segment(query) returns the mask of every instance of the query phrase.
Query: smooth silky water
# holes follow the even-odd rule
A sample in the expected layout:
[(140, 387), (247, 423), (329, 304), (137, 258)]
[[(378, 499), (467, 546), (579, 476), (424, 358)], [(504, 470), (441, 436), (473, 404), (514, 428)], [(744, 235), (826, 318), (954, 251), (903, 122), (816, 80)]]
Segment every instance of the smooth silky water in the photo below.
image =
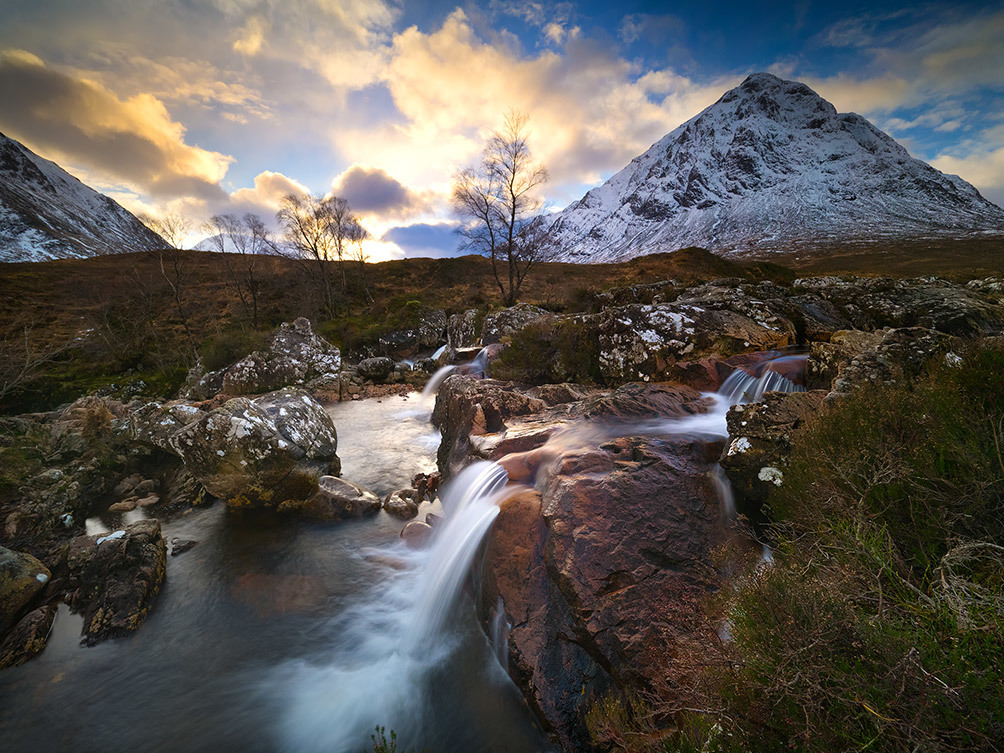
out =
[[(519, 694), (500, 667), (490, 643), (478, 625), (464, 575), (495, 512), (498, 471), (475, 472), (469, 482), (444, 490), (449, 516), (431, 551), (411, 552), (397, 538), (403, 523), (383, 513), (368, 519), (323, 526), (278, 517), (249, 519), (228, 515), (220, 502), (163, 524), (164, 536), (197, 539), (197, 547), (168, 561), (168, 577), (147, 621), (132, 636), (87, 648), (79, 645), (80, 619), (61, 606), (47, 648), (39, 657), (17, 668), (0, 671), (0, 749), (5, 753), (144, 751), (338, 753), (371, 750), (369, 736), (377, 724), (397, 731), (401, 750), (530, 752), (550, 749)], [(437, 435), (428, 422), (428, 409), (414, 396), (340, 403), (329, 408), (337, 426), (344, 476), (381, 494), (409, 485), (413, 473), (433, 471)], [(418, 519), (443, 509), (424, 502)]]

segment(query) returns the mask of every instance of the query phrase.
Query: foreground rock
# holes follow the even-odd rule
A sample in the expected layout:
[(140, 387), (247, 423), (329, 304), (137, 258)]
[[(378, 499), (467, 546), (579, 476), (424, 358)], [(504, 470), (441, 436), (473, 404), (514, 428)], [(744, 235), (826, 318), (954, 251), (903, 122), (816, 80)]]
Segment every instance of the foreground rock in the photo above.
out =
[(18, 619), (23, 609), (48, 582), (51, 576), (50, 570), (38, 560), (29, 554), (13, 551), (0, 546), (0, 635), (7, 631)]
[(747, 503), (741, 511), (750, 514), (766, 500), (771, 488), (783, 484), (787, 460), (792, 450), (792, 439), (807, 417), (819, 409), (826, 395), (825, 390), (799, 393), (768, 392), (761, 402), (735, 406), (728, 412), (727, 421), (730, 440), (721, 457), (720, 463), (731, 483), (738, 498)]
[(221, 391), (229, 395), (258, 394), (283, 387), (311, 383), (336, 382), (341, 366), (341, 352), (314, 332), (308, 319), (301, 317), (292, 322), (280, 325), (272, 335), (266, 348), (249, 354), (226, 368), (202, 375), (191, 374), (187, 397), (197, 400), (210, 398)]
[(42, 651), (46, 645), (58, 606), (54, 603), (39, 607), (26, 615), (0, 640), (0, 668), (15, 666), (23, 663)]
[(336, 454), (337, 440), (334, 426), (325, 410), (304, 389), (292, 388), (269, 393), (256, 399), (236, 398), (186, 426), (170, 437), (168, 444), (183, 461), (187, 470), (214, 496), (224, 499), (232, 509), (253, 508), (274, 509), (287, 500), (302, 501), (312, 494), (320, 477), (340, 471), (340, 464)]
[(348, 481), (335, 476), (325, 475), (318, 480), (316, 491), (306, 499), (287, 499), (278, 506), (279, 512), (293, 513), (309, 519), (321, 521), (333, 521), (361, 517), (374, 514), (379, 511), (382, 505), (380, 498), (370, 491)]
[(690, 670), (686, 659), (714, 637), (700, 611), (705, 598), (720, 582), (710, 554), (722, 541), (718, 501), (707, 478), (707, 447), (684, 441), (626, 438), (568, 454), (536, 485), (544, 490), (526, 492), (506, 501), (489, 536), (485, 559), (482, 604), (494, 605), (501, 596), (510, 628), (510, 672), (554, 738), (567, 750), (588, 749), (585, 717), (590, 705), (610, 692), (643, 693), (668, 703), (679, 702)]
[(146, 617), (165, 577), (167, 553), (159, 522), (155, 520), (141, 520), (127, 527), (103, 534), (79, 537), (72, 542), (67, 556), (68, 578), (72, 588), (67, 601), (72, 610), (81, 614), (84, 620), (82, 635), (89, 644), (135, 631)]

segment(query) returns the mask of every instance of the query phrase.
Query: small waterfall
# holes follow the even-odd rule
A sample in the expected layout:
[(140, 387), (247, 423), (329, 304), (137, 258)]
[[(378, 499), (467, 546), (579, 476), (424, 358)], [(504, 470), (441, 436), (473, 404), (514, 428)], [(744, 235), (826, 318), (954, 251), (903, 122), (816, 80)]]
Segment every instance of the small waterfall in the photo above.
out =
[(447, 377), (451, 375), (457, 370), (456, 366), (450, 365), (439, 368), (428, 381), (421, 394), (420, 401), (424, 404), (432, 402), (437, 394), (440, 387)]
[(448, 344), (444, 344), (437, 349), (430, 357), (433, 360), (437, 361), (445, 352), (448, 347)]
[(508, 671), (508, 639), (511, 626), (506, 617), (504, 602), (500, 594), (497, 600), (491, 619), (491, 632), (490, 639), (496, 658), (503, 669)]
[(279, 728), (279, 749), (291, 753), (354, 753), (378, 724), (395, 730), (401, 739), (422, 738), (429, 699), (435, 697), (434, 673), (457, 647), (454, 612), (480, 544), (499, 511), (498, 504), (506, 494), (507, 472), (495, 463), (483, 461), (470, 465), (448, 483), (441, 493), (446, 519), (436, 527), (430, 550), (414, 552), (395, 541), (384, 553), (403, 567), (354, 606), (346, 609), (330, 627), (340, 638), (327, 663), (290, 662), (279, 669), (264, 685), (263, 692), (276, 694), (276, 682), (283, 684), (279, 694), (289, 702)]
[(736, 506), (733, 488), (720, 463), (715, 463), (710, 473), (710, 477), (720, 502), (722, 514), (722, 518), (726, 525), (731, 525), (736, 519)]
[(792, 361), (792, 359), (805, 360), (801, 357), (786, 356), (767, 362), (759, 375), (754, 375), (741, 368), (736, 369), (723, 383), (717, 392), (732, 405), (741, 403), (756, 402), (760, 400), (766, 392), (775, 391), (790, 393), (795, 392), (804, 392), (805, 388), (778, 372), (771, 369), (771, 363)]
[(471, 464), (450, 481), (441, 496), (447, 520), (437, 531), (427, 564), (423, 570), (421, 584), (411, 625), (413, 644), (419, 651), (426, 640), (432, 640), (440, 631), (467, 574), (475, 554), (485, 534), (500, 511), (498, 505), (505, 493), (504, 487), (508, 479), (505, 470), (496, 463), (482, 461)]

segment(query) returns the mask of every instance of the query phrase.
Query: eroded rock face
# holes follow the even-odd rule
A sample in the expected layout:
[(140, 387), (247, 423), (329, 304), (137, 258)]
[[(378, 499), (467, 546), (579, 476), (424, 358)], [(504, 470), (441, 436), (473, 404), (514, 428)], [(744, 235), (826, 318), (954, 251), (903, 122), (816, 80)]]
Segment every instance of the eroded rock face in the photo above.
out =
[(321, 381), (336, 381), (341, 367), (340, 351), (314, 332), (308, 319), (301, 317), (290, 323), (281, 324), (274, 332), (266, 349), (253, 352), (226, 368), (204, 374), (197, 380), (191, 374), (187, 397), (194, 399), (208, 399), (222, 391), (228, 395), (258, 394), (283, 387)]
[(679, 699), (687, 671), (685, 659), (695, 646), (714, 639), (701, 612), (701, 603), (720, 582), (709, 553), (722, 542), (718, 501), (707, 478), (707, 447), (681, 440), (621, 438), (598, 447), (569, 453), (536, 484), (544, 492), (528, 492), (506, 501), (490, 534), (484, 567), (483, 603), (493, 605), (501, 595), (510, 624), (510, 672), (563, 750), (587, 750), (584, 718), (588, 705), (612, 689), (649, 692), (667, 700)]
[(746, 513), (766, 500), (771, 488), (783, 483), (783, 476), (792, 447), (792, 438), (808, 416), (819, 409), (826, 395), (825, 391), (795, 393), (767, 392), (761, 402), (735, 406), (728, 412), (727, 421), (730, 440), (722, 454), (720, 462), (736, 493), (748, 506)]
[(166, 548), (158, 520), (146, 519), (109, 533), (78, 537), (71, 543), (67, 557), (68, 577), (73, 587), (68, 602), (73, 611), (81, 613), (84, 619), (82, 633), (88, 643), (96, 643), (107, 638), (126, 634), (138, 628), (148, 613), (164, 579), (166, 568)]
[(372, 492), (349, 481), (335, 476), (325, 475), (318, 480), (316, 491), (306, 499), (289, 499), (282, 502), (278, 508), (279, 512), (293, 513), (306, 518), (322, 521), (333, 521), (366, 516), (377, 513), (382, 505), (380, 498)]
[(58, 606), (54, 603), (37, 608), (26, 615), (0, 640), (0, 668), (15, 666), (23, 663), (42, 651), (46, 645)]
[(256, 399), (236, 398), (186, 426), (169, 438), (169, 445), (183, 461), (187, 470), (213, 495), (226, 500), (231, 508), (275, 508), (285, 500), (302, 500), (312, 494), (320, 476), (338, 472), (341, 467), (336, 454), (337, 440), (334, 425), (325, 410), (303, 389), (292, 388), (269, 393)]
[(477, 347), (480, 341), (479, 312), (475, 309), (469, 309), (463, 312), (451, 315), (447, 321), (446, 330), (448, 347), (453, 349), (472, 348)]
[(829, 399), (836, 399), (862, 386), (892, 383), (917, 376), (932, 358), (948, 348), (952, 338), (941, 332), (920, 327), (910, 327), (890, 330), (884, 334), (879, 343), (858, 353), (847, 363), (838, 369), (837, 377), (833, 380)]
[(727, 357), (740, 352), (770, 350), (794, 344), (796, 338), (794, 324), (782, 317), (773, 314), (757, 320), (735, 311), (704, 308), (696, 304), (674, 304), (626, 306), (602, 312), (599, 325), (599, 368), (605, 379), (611, 383), (640, 380), (659, 381), (668, 377), (672, 366), (678, 361), (698, 359), (707, 356)]
[(467, 464), (470, 453), (469, 439), (473, 436), (502, 431), (508, 418), (539, 413), (549, 407), (543, 400), (529, 396), (510, 388), (506, 384), (492, 380), (481, 380), (465, 376), (455, 375), (447, 378), (440, 388), (431, 420), (443, 433), (437, 457), (440, 472), (445, 479)]
[(492, 313), (486, 316), (483, 323), (481, 333), (481, 341), (484, 346), (501, 342), (502, 338), (511, 335), (531, 322), (535, 322), (554, 315), (539, 307), (528, 304), (522, 303), (509, 308)]
[(51, 576), (50, 570), (41, 562), (29, 554), (0, 547), (0, 635), (7, 631), (19, 618), (22, 611), (37, 593), (43, 589)]
[(1004, 323), (1004, 308), (980, 286), (964, 287), (936, 278), (901, 279), (891, 278), (858, 278), (817, 277), (796, 280), (792, 287), (794, 291), (810, 292), (837, 307), (850, 322), (853, 328), (867, 330), (882, 328), (922, 327), (957, 336), (987, 335), (999, 332)]

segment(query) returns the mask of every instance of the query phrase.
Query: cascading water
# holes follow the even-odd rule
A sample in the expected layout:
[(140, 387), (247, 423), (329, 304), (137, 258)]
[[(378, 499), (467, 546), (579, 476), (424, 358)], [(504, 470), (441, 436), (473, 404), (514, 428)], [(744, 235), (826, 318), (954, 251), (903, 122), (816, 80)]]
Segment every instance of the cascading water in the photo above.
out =
[(491, 632), (490, 639), (496, 658), (503, 669), (508, 671), (508, 641), (511, 625), (506, 618), (504, 601), (499, 595), (491, 619)]
[(457, 371), (457, 367), (453, 365), (448, 365), (440, 368), (435, 372), (426, 384), (420, 396), (420, 401), (424, 405), (434, 401), (440, 387), (447, 377)]
[(357, 751), (377, 724), (395, 730), (402, 739), (422, 739), (432, 699), (436, 697), (432, 676), (457, 646), (457, 637), (451, 629), (459, 612), (455, 608), (479, 546), (498, 513), (498, 505), (506, 494), (507, 473), (495, 463), (479, 462), (467, 467), (442, 490), (445, 519), (437, 526), (431, 548), (416, 553), (397, 543), (377, 552), (374, 561), (396, 559), (397, 573), (383, 582), (364, 600), (338, 617), (332, 628), (338, 634), (341, 650), (334, 650), (328, 664), (289, 663), (268, 685), (273, 692), (275, 679), (288, 686), (282, 690), (291, 700), (279, 732), (282, 749), (299, 753)]

